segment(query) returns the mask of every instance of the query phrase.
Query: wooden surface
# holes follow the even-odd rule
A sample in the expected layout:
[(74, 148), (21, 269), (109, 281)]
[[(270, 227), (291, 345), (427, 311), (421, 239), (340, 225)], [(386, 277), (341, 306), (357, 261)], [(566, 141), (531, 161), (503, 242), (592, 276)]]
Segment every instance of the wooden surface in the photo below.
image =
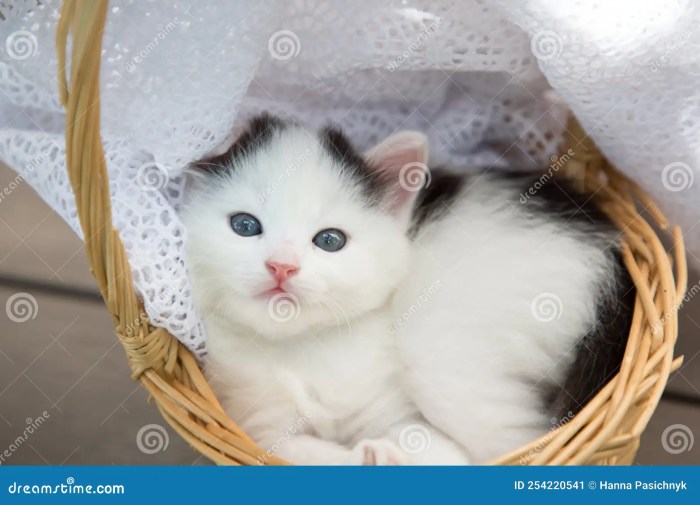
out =
[[(0, 464), (206, 464), (205, 460), (190, 448), (166, 425), (153, 405), (147, 403), (147, 396), (137, 383), (131, 381), (123, 352), (114, 335), (109, 316), (101, 304), (86, 262), (81, 242), (63, 221), (42, 202), (25, 183), (0, 201), (0, 305), (3, 309), (10, 297), (21, 292), (30, 293), (36, 301), (35, 317), (24, 322), (15, 322), (6, 317), (6, 310), (0, 311), (0, 455), (7, 448), (13, 448)], [(666, 393), (644, 436), (637, 460), (637, 464), (700, 464), (700, 440), (688, 451), (677, 452), (663, 443), (663, 432), (673, 425), (683, 425), (700, 438), (700, 289), (696, 288), (697, 294), (683, 306), (680, 317), (681, 330), (678, 352), (686, 355), (684, 366), (671, 377)], [(46, 410), (47, 419), (19, 445), (16, 438), (24, 436), (27, 419), (42, 416)], [(0, 190), (8, 186), (15, 174), (0, 165)], [(144, 440), (144, 433), (152, 433), (153, 447)], [(689, 288), (697, 284), (699, 280), (695, 274), (689, 281)]]

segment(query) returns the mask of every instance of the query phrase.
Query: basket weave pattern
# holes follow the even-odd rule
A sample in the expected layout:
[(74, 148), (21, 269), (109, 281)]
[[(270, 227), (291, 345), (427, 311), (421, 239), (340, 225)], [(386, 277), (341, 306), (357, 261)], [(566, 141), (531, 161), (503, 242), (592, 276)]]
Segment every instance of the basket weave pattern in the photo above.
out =
[[(224, 413), (191, 353), (164, 329), (150, 325), (135, 291), (124, 247), (112, 223), (107, 170), (100, 134), (99, 76), (102, 34), (107, 16), (108, 0), (64, 0), (57, 35), (60, 96), (66, 110), (66, 159), (91, 269), (107, 307), (112, 315), (117, 335), (126, 351), (132, 374), (149, 392), (166, 421), (198, 451), (217, 464), (285, 464), (281, 459), (267, 455)], [(653, 227), (668, 229), (668, 222), (642, 189), (613, 169), (572, 118), (567, 129), (568, 136), (563, 149), (575, 152), (561, 172), (577, 182), (580, 189), (595, 193), (598, 203), (624, 233), (623, 257), (638, 290), (628, 344), (620, 371), (575, 417), (537, 440), (497, 460), (495, 464), (631, 464), (639, 445), (639, 439), (661, 396), (670, 372), (680, 366), (682, 358), (672, 359), (677, 333), (677, 310), (685, 289), (687, 276), (682, 237), (678, 227), (672, 229), (673, 257), (668, 254)], [(67, 54), (66, 50), (69, 33), (72, 37), (69, 79), (66, 74)]]

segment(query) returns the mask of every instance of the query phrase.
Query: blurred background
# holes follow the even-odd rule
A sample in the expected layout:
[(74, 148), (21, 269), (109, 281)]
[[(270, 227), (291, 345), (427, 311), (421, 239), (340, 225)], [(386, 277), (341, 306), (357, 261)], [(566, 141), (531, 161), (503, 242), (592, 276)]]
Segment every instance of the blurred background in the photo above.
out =
[[(206, 460), (193, 450), (165, 423), (154, 405), (147, 402), (147, 395), (137, 382), (131, 380), (124, 352), (114, 333), (110, 317), (102, 303), (87, 266), (83, 244), (62, 220), (46, 206), (26, 183), (13, 184), (16, 174), (0, 164), (0, 303), (4, 308), (10, 299), (26, 292), (37, 301), (31, 316), (9, 318), (5, 310), (0, 310), (0, 464), (20, 465), (84, 465), (164, 464), (179, 465), (207, 464)], [(694, 443), (694, 434), (700, 434), (700, 278), (695, 271), (688, 280), (694, 296), (682, 307), (677, 355), (685, 354), (684, 366), (671, 376), (666, 392), (642, 439), (637, 464), (683, 465), (700, 463), (700, 442)], [(3, 189), (13, 188), (8, 195)]]

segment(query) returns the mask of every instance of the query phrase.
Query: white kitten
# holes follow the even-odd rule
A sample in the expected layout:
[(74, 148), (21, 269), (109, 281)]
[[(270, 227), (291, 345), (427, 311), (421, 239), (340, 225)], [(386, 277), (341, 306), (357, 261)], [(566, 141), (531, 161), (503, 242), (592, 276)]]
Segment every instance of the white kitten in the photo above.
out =
[[(227, 411), (267, 452), (299, 464), (460, 464), (482, 462), (546, 432), (552, 414), (583, 403), (617, 366), (624, 338), (614, 339), (610, 352), (600, 352), (601, 335), (626, 322), (615, 316), (619, 288), (614, 232), (607, 222), (547, 196), (519, 204), (524, 179), (466, 178), (424, 171), (428, 151), (424, 135), (414, 132), (397, 133), (361, 158), (339, 132), (328, 128), (318, 135), (265, 115), (253, 121), (248, 130), (225, 153), (194, 165), (196, 183), (182, 217), (188, 230), (187, 252), (195, 293), (208, 335), (207, 376)], [(568, 373), (576, 356), (588, 365), (580, 374)], [(541, 301), (554, 303), (555, 314), (539, 312)], [(543, 211), (545, 203), (557, 206), (555, 215)], [(422, 190), (420, 183), (432, 176), (432, 183)]]
[[(216, 393), (231, 416), (263, 447), (298, 464), (403, 464), (411, 456), (397, 447), (402, 428), (416, 424), (425, 425), (402, 386), (395, 339), (388, 333), (392, 317), (387, 301), (408, 271), (411, 250), (408, 236), (410, 208), (415, 195), (397, 185), (385, 193), (384, 184), (350, 148), (336, 131), (325, 131), (320, 138), (298, 127), (261, 117), (223, 157), (201, 163), (199, 168), (211, 172), (194, 190), (183, 216), (188, 232), (187, 251), (196, 297), (208, 334), (208, 374)], [(410, 460), (466, 463), (461, 451), (447, 442), (441, 447), (439, 433), (433, 431), (431, 449)], [(406, 163), (396, 152), (393, 148), (375, 150), (375, 162), (388, 172)], [(408, 157), (425, 150), (423, 137), (409, 134), (396, 139)], [(326, 251), (313, 240), (326, 229), (325, 241), (346, 240), (340, 251)], [(246, 236), (232, 231), (232, 219)], [(413, 433), (403, 431), (408, 444)]]

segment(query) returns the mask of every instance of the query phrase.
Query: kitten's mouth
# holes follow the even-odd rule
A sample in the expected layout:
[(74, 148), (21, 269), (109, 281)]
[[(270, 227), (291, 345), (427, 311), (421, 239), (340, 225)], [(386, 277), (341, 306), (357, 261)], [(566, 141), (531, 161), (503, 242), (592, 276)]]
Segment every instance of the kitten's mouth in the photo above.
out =
[(285, 289), (280, 286), (276, 286), (276, 287), (264, 291), (260, 293), (259, 293), (258, 297), (263, 298), (268, 298), (284, 293), (288, 293)]

